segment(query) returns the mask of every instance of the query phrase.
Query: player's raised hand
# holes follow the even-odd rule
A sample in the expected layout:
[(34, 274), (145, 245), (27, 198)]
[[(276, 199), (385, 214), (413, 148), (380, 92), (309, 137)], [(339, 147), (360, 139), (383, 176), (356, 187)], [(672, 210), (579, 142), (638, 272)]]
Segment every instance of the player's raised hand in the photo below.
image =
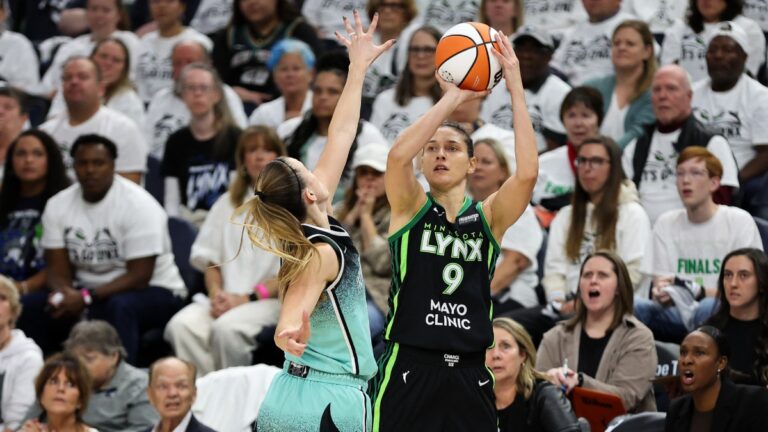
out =
[(348, 49), (351, 66), (356, 65), (366, 68), (382, 53), (388, 49), (395, 43), (394, 39), (389, 40), (379, 45), (374, 44), (373, 40), (378, 21), (378, 13), (374, 14), (372, 21), (367, 31), (362, 28), (362, 24), (357, 9), (354, 12), (354, 29), (346, 17), (343, 18), (347, 35), (343, 35), (338, 32), (334, 32), (337, 40)]

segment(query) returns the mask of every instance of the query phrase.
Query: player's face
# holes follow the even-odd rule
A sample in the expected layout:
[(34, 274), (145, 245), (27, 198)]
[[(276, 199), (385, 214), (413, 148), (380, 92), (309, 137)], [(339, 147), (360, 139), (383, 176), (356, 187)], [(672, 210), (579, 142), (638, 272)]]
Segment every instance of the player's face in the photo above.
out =
[(594, 256), (585, 263), (579, 281), (579, 294), (588, 314), (600, 315), (611, 312), (614, 307), (614, 303), (617, 299), (617, 278), (612, 262), (601, 256)]
[(486, 351), (486, 366), (491, 369), (495, 377), (497, 383), (507, 382), (512, 383), (516, 382), (518, 376), (523, 364), (527, 357), (526, 353), (520, 349), (519, 345), (512, 335), (507, 331), (494, 326), (493, 330), (495, 343), (494, 347)]
[(508, 174), (501, 164), (496, 154), (490, 145), (482, 143), (475, 146), (475, 157), (477, 161), (474, 173), (469, 177), (469, 187), (476, 199), (478, 198), (478, 193), (485, 195), (495, 192), (501, 186), (508, 176)]
[(643, 67), (643, 62), (649, 59), (653, 53), (652, 47), (645, 45), (639, 32), (632, 28), (624, 27), (615, 33), (612, 42), (612, 60), (615, 68), (629, 70), (635, 69), (639, 67)]
[(316, 117), (323, 119), (330, 119), (337, 105), (344, 87), (344, 79), (336, 73), (329, 71), (318, 73), (313, 86), (312, 110)]
[(462, 134), (452, 128), (446, 127), (440, 127), (425, 146), (422, 155), (422, 171), (430, 186), (437, 189), (447, 190), (466, 181), (467, 175), (472, 174), (475, 168), (475, 159), (469, 157), (467, 145)]
[(664, 125), (674, 124), (683, 120), (689, 116), (691, 109), (692, 92), (686, 84), (686, 79), (681, 70), (667, 70), (658, 71), (653, 80), (651, 96), (654, 113), (661, 124)]
[(758, 282), (753, 263), (749, 258), (743, 255), (734, 255), (724, 265), (723, 282), (725, 291), (725, 295), (732, 311), (736, 310), (741, 311), (757, 311), (759, 306), (759, 291)]
[(412, 37), (408, 46), (408, 65), (410, 73), (416, 78), (429, 79), (434, 78), (435, 70), (435, 52), (437, 45), (437, 41), (428, 33), (421, 31), (417, 31)]
[(694, 331), (687, 335), (683, 341), (680, 348), (679, 366), (680, 370), (680, 380), (683, 390), (688, 393), (710, 388), (718, 379), (718, 369), (723, 369), (726, 364), (725, 358), (720, 355), (715, 341), (708, 335), (699, 331)]
[(187, 71), (183, 78), (182, 89), (182, 98), (193, 117), (201, 117), (206, 115), (213, 111), (214, 106), (218, 103), (221, 98), (221, 94), (217, 88), (215, 80), (210, 72), (202, 69), (193, 69)]
[(704, 161), (698, 158), (694, 158), (685, 161), (677, 166), (676, 175), (676, 183), (679, 195), (684, 205), (688, 208), (695, 208), (709, 201), (712, 193), (716, 191), (719, 187), (719, 179), (715, 177), (710, 177)]
[(300, 54), (296, 53), (289, 53), (282, 56), (275, 69), (273, 75), (275, 83), (282, 94), (303, 94), (308, 91), (312, 78), (312, 72), (305, 64)]
[(38, 138), (30, 135), (26, 135), (18, 139), (12, 155), (12, 159), (13, 171), (22, 183), (33, 183), (45, 180), (48, 166), (48, 160), (45, 148)]
[(604, 192), (610, 174), (611, 164), (609, 156), (605, 147), (599, 144), (588, 143), (581, 146), (577, 152), (577, 177), (580, 185), (592, 198)]
[(597, 113), (591, 109), (587, 107), (582, 103), (577, 103), (565, 111), (562, 118), (563, 124), (566, 130), (567, 137), (577, 149), (585, 139), (597, 134), (599, 126)]

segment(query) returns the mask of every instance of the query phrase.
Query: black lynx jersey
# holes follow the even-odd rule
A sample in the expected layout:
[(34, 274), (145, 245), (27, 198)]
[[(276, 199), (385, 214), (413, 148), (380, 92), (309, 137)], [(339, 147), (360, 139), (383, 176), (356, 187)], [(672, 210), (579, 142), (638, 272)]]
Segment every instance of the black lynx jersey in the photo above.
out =
[(389, 341), (422, 348), (446, 352), (463, 353), (482, 351), (493, 343), (493, 335), (491, 323), (492, 311), (490, 284), (500, 249), (491, 232), (480, 203), (466, 199), (453, 224), (447, 220), (445, 210), (428, 194), (427, 201), (409, 223), (388, 239), (393, 261), (393, 272), (385, 337)]

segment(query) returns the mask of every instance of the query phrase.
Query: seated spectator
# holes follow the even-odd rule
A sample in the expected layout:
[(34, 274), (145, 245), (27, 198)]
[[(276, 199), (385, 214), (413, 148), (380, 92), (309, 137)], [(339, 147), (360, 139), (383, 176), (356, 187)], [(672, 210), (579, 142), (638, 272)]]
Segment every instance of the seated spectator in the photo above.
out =
[(557, 387), (548, 382), (548, 377), (534, 369), (537, 359), (537, 352), (529, 335), (521, 325), (508, 318), (497, 318), (493, 320), (494, 346), (486, 351), (486, 366), (493, 372), (495, 379), (494, 391), (500, 432), (527, 431), (555, 432), (580, 430), (578, 422), (568, 401)]
[(35, 339), (45, 352), (57, 351), (59, 341), (50, 329), (64, 330), (83, 315), (95, 319), (104, 319), (114, 325), (125, 345), (128, 362), (136, 363), (141, 332), (163, 328), (172, 315), (180, 309), (186, 290), (174, 262), (167, 226), (167, 217), (155, 199), (139, 186), (115, 175), (116, 146), (109, 139), (96, 135), (84, 135), (74, 142), (72, 150), (78, 182), (49, 200), (42, 217), (44, 230), (41, 242), (48, 267), (47, 284), (51, 291), (38, 291), (24, 297), (26, 332)]
[(651, 94), (652, 107), (657, 120), (655, 124), (646, 126), (643, 134), (625, 148), (622, 159), (622, 165), (628, 178), (632, 179), (639, 191), (641, 203), (654, 223), (661, 214), (670, 210), (684, 208), (677, 191), (675, 174), (678, 154), (690, 146), (703, 146), (718, 158), (723, 168), (721, 187), (714, 196), (715, 201), (721, 204), (731, 204), (731, 191), (739, 186), (737, 166), (726, 139), (712, 131), (696, 119), (692, 114), (691, 102), (693, 95), (688, 75), (679, 65), (670, 65), (659, 68), (653, 79)]
[(687, 432), (697, 430), (754, 432), (763, 431), (768, 427), (768, 390), (760, 387), (733, 384), (729, 377), (730, 349), (724, 334), (714, 327), (704, 326), (686, 335), (681, 346), (678, 367), (681, 387), (687, 394), (672, 401), (666, 417), (665, 432)]
[[(537, 272), (538, 266), (536, 256), (543, 243), (543, 234), (532, 207), (528, 206), (519, 218), (505, 233), (500, 242), (501, 251), (491, 282), (491, 291), (494, 302), (494, 313), (498, 315), (510, 310), (533, 307), (539, 305), (535, 289), (539, 282)], [(515, 167), (511, 165), (505, 149), (494, 139), (481, 139), (474, 142), (474, 155), (477, 161), (474, 172), (469, 176), (468, 187), (473, 200), (483, 201), (498, 190), (511, 174)]]
[[(108, 38), (97, 43), (90, 57), (99, 69), (101, 85), (104, 87), (102, 101), (103, 105), (116, 111), (133, 120), (136, 126), (140, 129), (144, 127), (145, 117), (144, 104), (139, 97), (129, 76), (129, 72), (131, 67), (129, 53), (124, 43), (117, 38)], [(62, 92), (58, 92), (54, 98), (47, 115), (48, 119), (55, 117), (67, 109), (64, 97)]]
[(95, 429), (91, 428), (83, 418), (83, 413), (89, 406), (89, 400), (91, 393), (91, 379), (87, 370), (77, 358), (70, 354), (62, 353), (54, 355), (47, 359), (35, 381), (35, 389), (38, 403), (41, 408), (38, 418), (27, 420), (19, 431), (24, 432), (67, 431), (87, 432), (99, 432)]
[(346, 32), (343, 19), (346, 19), (348, 23), (354, 23), (354, 11), (358, 12), (363, 28), (367, 28), (370, 24), (367, 16), (364, 12), (366, 10), (367, 0), (353, 0), (337, 1), (315, 0), (303, 0), (301, 4), (301, 14), (309, 25), (313, 26), (318, 38), (326, 50), (338, 49), (343, 47), (336, 41), (335, 33), (345, 34)]
[(296, 117), (300, 117), (311, 108), (312, 94), (310, 87), (314, 74), (315, 57), (309, 46), (300, 40), (287, 38), (276, 44), (272, 51), (267, 66), (272, 74), (276, 86), (280, 92), (281, 96), (271, 101), (262, 103), (259, 107), (255, 109), (249, 118), (249, 125), (261, 125), (276, 129), (282, 122)]
[(588, 81), (585, 85), (594, 87), (600, 91), (604, 102), (604, 119), (599, 133), (613, 138), (622, 149), (630, 142), (642, 134), (644, 126), (655, 121), (651, 105), (650, 89), (656, 66), (654, 51), (654, 39), (647, 24), (637, 20), (627, 20), (618, 25), (612, 35), (611, 54), (614, 73), (605, 77)]
[(627, 12), (635, 16), (640, 20), (647, 23), (656, 40), (660, 43), (663, 41), (665, 31), (674, 24), (676, 20), (682, 20), (688, 9), (687, 1), (683, 0), (676, 1), (660, 0), (622, 0), (622, 9)]
[(400, 74), (395, 87), (387, 89), (375, 96), (370, 120), (371, 124), (380, 130), (390, 146), (401, 132), (420, 117), (439, 100), (442, 93), (435, 76), (435, 51), (441, 35), (436, 29), (429, 27), (421, 27), (414, 31), (410, 37), (407, 47), (400, 48), (407, 50), (407, 57), (404, 70)]
[(26, 337), (23, 331), (15, 328), (16, 322), (22, 311), (18, 292), (13, 282), (4, 276), (0, 276), (0, 374), (3, 378), (0, 388), (0, 411), (3, 415), (0, 419), (0, 431), (14, 431), (20, 426), (27, 412), (35, 400), (34, 381), (43, 364), (42, 352), (32, 339)]
[[(159, 90), (153, 97), (147, 109), (147, 118), (145, 122), (144, 136), (149, 144), (149, 154), (158, 159), (162, 159), (168, 137), (173, 133), (189, 123), (191, 115), (182, 98), (180, 78), (183, 68), (192, 63), (202, 63), (210, 65), (210, 59), (204, 46), (195, 40), (184, 40), (175, 45), (171, 54), (174, 84), (172, 88)], [(223, 84), (224, 97), (235, 125), (242, 128), (246, 127), (247, 121), (241, 100), (230, 86)]]
[(572, 193), (576, 183), (577, 168), (575, 164), (576, 153), (586, 139), (597, 135), (603, 119), (603, 101), (599, 92), (592, 87), (578, 87), (571, 90), (566, 96), (559, 110), (559, 117), (564, 125), (567, 139), (566, 145), (557, 148), (540, 156), (539, 176), (532, 197), (532, 203), (538, 206), (539, 213), (549, 217), (541, 224), (548, 227), (555, 212), (570, 203)]
[(0, 273), (13, 281), (20, 295), (44, 290), (46, 277), (44, 251), (40, 243), (42, 234), (41, 215), (48, 199), (70, 185), (70, 181), (66, 174), (60, 152), (52, 138), (45, 133), (38, 130), (30, 130), (23, 133), (14, 141), (9, 150), (10, 157), (5, 161), (6, 175), (0, 187)]
[(236, 210), (252, 198), (256, 179), (265, 165), (276, 158), (285, 155), (285, 148), (273, 130), (262, 125), (246, 129), (241, 135), (235, 152), (236, 176), (229, 186), (229, 190), (218, 199), (209, 212), (192, 247), (190, 259), (193, 266), (204, 273), (209, 303), (194, 301), (175, 315), (165, 328), (165, 339), (169, 341), (180, 358), (195, 364), (201, 375), (231, 366), (246, 366), (251, 364), (252, 352), (257, 349), (256, 338), (263, 328), (276, 325), (279, 309), (272, 280), (276, 275), (279, 267), (279, 257), (255, 248), (241, 247), (243, 215)]
[(213, 48), (212, 41), (206, 36), (193, 28), (185, 27), (182, 23), (182, 19), (187, 6), (188, 0), (149, 0), (149, 10), (153, 21), (156, 25), (156, 30), (151, 31), (141, 37), (136, 68), (136, 79), (137, 89), (142, 101), (146, 104), (150, 102), (155, 94), (162, 89), (171, 88), (174, 83), (172, 75), (171, 53), (174, 46), (179, 42), (185, 40), (193, 40), (198, 42), (209, 51)]
[(277, 90), (266, 64), (270, 53), (276, 43), (285, 38), (290, 37), (304, 41), (311, 47), (316, 56), (321, 53), (321, 45), (314, 28), (308, 24), (290, 0), (266, 0), (263, 4), (245, 0), (235, 0), (232, 19), (229, 25), (212, 36), (214, 47), (212, 55), (214, 65), (225, 83), (232, 86), (240, 98), (249, 107), (248, 114), (255, 107), (278, 96)]
[(587, 15), (584, 9), (582, 0), (523, 0), (524, 10), (523, 16), (525, 24), (550, 31), (554, 39), (559, 42), (572, 26), (586, 19)]
[(745, 62), (749, 61), (747, 56), (748, 44), (746, 33), (735, 23), (721, 23), (713, 32), (706, 53), (706, 58), (709, 77), (695, 84), (693, 88), (693, 112), (697, 119), (727, 138), (739, 169), (739, 179), (742, 186), (741, 195), (741, 206), (751, 209), (752, 199), (762, 193), (763, 183), (768, 180), (768, 89), (745, 73)]
[(24, 93), (13, 88), (5, 86), (0, 86), (0, 183), (2, 183), (5, 170), (6, 159), (8, 158), (10, 145), (15, 141), (21, 131), (25, 129), (29, 119), (29, 108), (27, 103), (27, 99)]
[(768, 352), (766, 345), (768, 306), (768, 258), (762, 250), (751, 248), (741, 248), (728, 253), (722, 261), (720, 277), (718, 281), (718, 310), (706, 323), (720, 329), (730, 342), (732, 348), (729, 363), (731, 369), (742, 373), (750, 377), (746, 383), (758, 385), (765, 387), (768, 383)]
[[(313, 93), (312, 108), (304, 116), (288, 120), (280, 125), (277, 130), (278, 135), (283, 139), (287, 147), (288, 155), (302, 161), (309, 170), (314, 170), (327, 140), (329, 125), (347, 78), (349, 60), (346, 53), (337, 52), (323, 56), (319, 59), (316, 68), (316, 74), (312, 89)], [(340, 200), (345, 189), (351, 180), (352, 176), (351, 164), (353, 155), (357, 147), (369, 143), (382, 143), (387, 142), (376, 127), (361, 119), (358, 124), (357, 133), (348, 158), (335, 201)]]
[(752, 76), (757, 76), (758, 70), (765, 58), (766, 42), (760, 27), (756, 22), (743, 15), (743, 0), (722, 0), (712, 1), (690, 0), (685, 20), (678, 20), (666, 30), (660, 57), (661, 65), (678, 64), (688, 72), (693, 83), (707, 77), (706, 53), (709, 42), (720, 23), (730, 21), (738, 25), (746, 32), (747, 38), (744, 49), (748, 56), (747, 67)]
[(5, 20), (7, 28), (23, 33), (34, 44), (39, 44), (44, 40), (62, 35), (71, 35), (66, 27), (62, 29), (59, 25), (62, 16), (73, 10), (77, 11), (79, 15), (84, 15), (82, 7), (87, 3), (83, 0), (43, 0), (34, 7), (27, 2), (8, 2), (7, 16)]
[(421, 23), (421, 25), (436, 28), (441, 35), (454, 25), (465, 22), (477, 21), (481, 0), (419, 0), (417, 3), (418, 14), (415, 20)]
[[(125, 12), (121, 0), (87, 0), (85, 14), (88, 26), (90, 32), (65, 43), (59, 47), (51, 63), (41, 81), (35, 93), (50, 100), (62, 87), (62, 80), (65, 66), (70, 58), (90, 55), (97, 42), (112, 37), (119, 39), (124, 42), (130, 54), (130, 64), (136, 66), (139, 50), (139, 38), (133, 33), (124, 29), (119, 29), (124, 23)], [(136, 70), (131, 70), (129, 75), (134, 76)]]
[(652, 264), (645, 263), (645, 271), (653, 277), (652, 300), (645, 298), (635, 300), (635, 313), (639, 320), (650, 327), (657, 339), (675, 343), (679, 343), (686, 334), (709, 317), (712, 312), (712, 302), (698, 306), (697, 300), (716, 295), (719, 270), (722, 265), (722, 257), (732, 250), (745, 247), (763, 248), (760, 236), (753, 218), (742, 209), (713, 203), (712, 195), (719, 187), (719, 180), (722, 174), (722, 167), (717, 158), (702, 147), (689, 147), (682, 151), (678, 159), (676, 175), (678, 191), (685, 208), (664, 213), (656, 222), (653, 229)]
[(574, 316), (546, 333), (540, 346), (536, 369), (547, 371), (550, 381), (559, 386), (564, 386), (568, 394), (577, 386), (615, 394), (620, 397), (625, 409), (631, 413), (657, 410), (651, 381), (655, 375), (657, 356), (651, 331), (632, 316), (633, 291), (629, 271), (618, 254), (605, 250), (600, 250), (586, 257), (580, 271)]
[[(378, 23), (374, 33), (375, 43), (379, 44), (394, 38), (402, 43), (410, 40), (414, 31), (419, 28), (420, 24), (415, 18), (417, 14), (417, 8), (415, 0), (368, 0), (367, 5), (367, 13), (369, 20), (373, 19), (374, 14), (378, 13)], [(372, 105), (377, 95), (395, 86), (405, 67), (409, 54), (407, 47), (390, 49), (382, 53), (368, 69), (363, 89), (363, 114), (366, 119), (370, 117)]]
[(147, 373), (126, 363), (126, 352), (115, 329), (105, 321), (94, 320), (81, 322), (75, 326), (64, 345), (67, 351), (77, 356), (87, 369), (91, 379), (91, 400), (82, 417), (85, 422), (103, 432), (141, 432), (158, 420), (158, 415), (150, 404), (147, 393), (148, 385)]
[(513, 35), (522, 24), (524, 18), (522, 1), (518, 0), (481, 0), (478, 12), (479, 21), (508, 36)]
[(581, 0), (588, 17), (575, 23), (568, 31), (555, 52), (551, 66), (563, 73), (568, 79), (571, 85), (581, 85), (588, 80), (608, 75), (614, 71), (611, 62), (611, 39), (616, 27), (624, 21), (635, 17), (621, 10), (621, 0), (605, 0), (595, 1)]
[(192, 64), (185, 67), (181, 74), (182, 97), (191, 115), (189, 124), (170, 135), (167, 142), (161, 168), (161, 173), (165, 180), (164, 207), (169, 216), (181, 217), (198, 225), (202, 224), (206, 214), (221, 195), (226, 192), (230, 182), (230, 174), (235, 168), (234, 153), (240, 129), (233, 125), (224, 96), (222, 84), (215, 70), (205, 64)]
[[(58, 116), (41, 125), (40, 129), (54, 137), (64, 157), (65, 165), (68, 170), (72, 169), (72, 160), (70, 156), (70, 150), (73, 143), (79, 136), (87, 134), (98, 134), (115, 140), (119, 155), (115, 168), (117, 173), (134, 182), (140, 183), (142, 174), (146, 169), (147, 148), (140, 131), (134, 121), (110, 108), (101, 105), (101, 72), (95, 61), (84, 57), (75, 57), (66, 61), (63, 68), (63, 94), (67, 109)], [(74, 177), (70, 171), (70, 177)]]
[[(6, 85), (25, 92), (34, 91), (40, 78), (39, 73), (39, 60), (34, 47), (28, 38), (22, 34), (12, 31), (4, 25), (3, 29), (0, 33), (0, 82), (5, 82)], [(11, 11), (6, 9), (8, 7), (5, 2), (0, 2), (0, 22), (5, 23)]]
[(475, 98), (459, 105), (449, 116), (447, 120), (456, 123), (475, 141), (482, 139), (495, 139), (509, 155), (515, 154), (515, 136), (513, 131), (509, 129), (504, 129), (486, 122), (480, 118), (480, 113), (483, 101), (481, 98)]
[[(560, 111), (564, 98), (572, 88), (556, 75), (551, 73), (549, 66), (554, 48), (554, 40), (545, 29), (526, 25), (511, 37), (519, 62), (520, 71), (526, 95), (526, 103), (536, 134), (538, 151), (544, 152), (565, 144), (566, 140), (565, 130), (560, 117)], [(501, 82), (484, 101), (481, 116), (486, 121), (502, 128), (512, 129), (512, 108), (506, 88)]]
[(160, 421), (153, 427), (148, 428), (145, 432), (214, 432), (214, 430), (199, 422), (193, 414), (191, 408), (197, 397), (196, 381), (196, 371), (194, 365), (180, 359), (172, 357), (166, 357), (156, 361), (149, 367), (149, 385), (148, 390), (149, 400), (160, 415)]
[(203, 34), (208, 35), (215, 33), (223, 29), (230, 23), (233, 13), (233, 2), (228, 0), (200, 0), (192, 15), (188, 10), (185, 16), (190, 16), (188, 25)]
[(383, 143), (370, 143), (359, 147), (355, 153), (352, 164), (354, 175), (351, 185), (346, 191), (342, 202), (337, 212), (339, 221), (346, 227), (360, 255), (360, 262), (367, 295), (368, 315), (371, 335), (374, 342), (379, 341), (385, 325), (385, 318), (389, 310), (388, 301), (392, 272), (389, 245), (387, 241), (391, 210), (384, 188), (384, 182), (389, 146)]

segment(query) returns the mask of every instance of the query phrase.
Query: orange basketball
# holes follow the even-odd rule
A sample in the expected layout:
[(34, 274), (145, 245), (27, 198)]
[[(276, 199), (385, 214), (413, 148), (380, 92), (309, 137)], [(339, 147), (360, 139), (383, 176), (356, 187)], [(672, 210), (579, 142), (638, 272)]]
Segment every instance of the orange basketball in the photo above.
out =
[(459, 23), (450, 28), (442, 37), (437, 46), (435, 62), (436, 68), (441, 77), (463, 89), (481, 91), (493, 88), (502, 78), (501, 66), (494, 56), (492, 52), (494, 46), (498, 49), (495, 39), (498, 35), (497, 31), (485, 24), (475, 22)]

